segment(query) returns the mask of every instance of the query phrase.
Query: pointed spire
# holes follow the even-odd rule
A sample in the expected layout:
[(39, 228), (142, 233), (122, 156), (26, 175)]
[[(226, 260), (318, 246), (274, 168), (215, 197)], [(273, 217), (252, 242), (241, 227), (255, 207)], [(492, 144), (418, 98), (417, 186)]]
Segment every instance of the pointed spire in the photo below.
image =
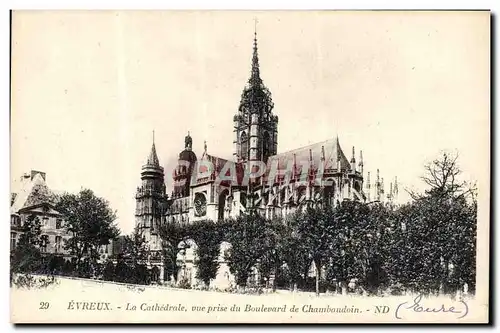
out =
[(360, 160), (358, 166), (359, 166), (359, 170), (362, 176), (363, 174), (363, 166), (364, 168), (363, 155), (362, 150), (360, 150), (360, 154), (359, 156)]
[(151, 151), (147, 159), (147, 165), (159, 166), (159, 160), (157, 156), (154, 140), (153, 142), (151, 150)]
[(254, 85), (259, 86), (262, 82), (262, 81), (260, 77), (260, 72), (258, 55), (257, 38), (257, 19), (255, 19), (254, 41), (253, 46), (252, 68), (250, 80), (249, 81), (252, 86)]

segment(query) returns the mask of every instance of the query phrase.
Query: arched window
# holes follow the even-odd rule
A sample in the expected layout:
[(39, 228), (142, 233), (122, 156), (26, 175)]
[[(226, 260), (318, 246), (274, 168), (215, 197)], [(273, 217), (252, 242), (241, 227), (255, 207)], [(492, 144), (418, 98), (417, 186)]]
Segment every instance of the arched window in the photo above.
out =
[(324, 187), (324, 202), (325, 202), (327, 206), (332, 206), (334, 205), (335, 187), (335, 183), (333, 179), (331, 178), (330, 178), (325, 181), (328, 185)]
[(248, 138), (245, 132), (242, 132), (240, 136), (240, 141), (241, 151), (240, 153), (241, 159), (245, 159), (245, 161), (248, 157), (248, 151), (249, 147), (248, 142)]
[(220, 194), (218, 202), (218, 220), (220, 221), (224, 220), (224, 214), (226, 203), (226, 199), (228, 195), (228, 192), (229, 191), (225, 190)]

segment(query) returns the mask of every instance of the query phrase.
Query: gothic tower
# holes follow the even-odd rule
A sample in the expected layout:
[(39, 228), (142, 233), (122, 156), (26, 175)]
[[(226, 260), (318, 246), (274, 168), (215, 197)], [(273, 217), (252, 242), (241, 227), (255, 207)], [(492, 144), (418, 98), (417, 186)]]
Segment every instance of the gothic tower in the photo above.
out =
[(179, 155), (177, 168), (174, 171), (174, 182), (173, 187), (172, 198), (184, 197), (189, 196), (191, 178), (197, 159), (196, 154), (192, 150), (192, 139), (189, 132), (185, 138), (185, 148)]
[(137, 188), (136, 199), (136, 225), (142, 232), (147, 242), (151, 242), (152, 245), (156, 243), (158, 236), (158, 228), (162, 222), (166, 199), (166, 189), (164, 181), (164, 169), (160, 166), (155, 147), (154, 138), (151, 151), (147, 159), (146, 164), (142, 166), (141, 177), (142, 182), (141, 186)]
[(251, 75), (243, 91), (237, 114), (234, 117), (233, 141), (234, 147), (233, 155), (235, 162), (248, 161), (262, 161), (267, 162), (268, 157), (277, 154), (277, 131), (278, 117), (272, 113), (274, 105), (272, 101), (271, 93), (263, 83), (260, 74), (257, 44), (257, 35), (255, 31), (253, 50), (253, 54), (251, 71)]

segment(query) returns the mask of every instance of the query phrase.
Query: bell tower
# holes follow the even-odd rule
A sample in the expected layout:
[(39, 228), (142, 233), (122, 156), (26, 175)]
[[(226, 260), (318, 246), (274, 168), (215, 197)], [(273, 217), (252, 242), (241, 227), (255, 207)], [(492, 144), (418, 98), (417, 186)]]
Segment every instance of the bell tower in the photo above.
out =
[(166, 189), (164, 181), (164, 169), (160, 166), (155, 147), (154, 138), (153, 133), (153, 144), (145, 165), (142, 166), (141, 177), (141, 186), (137, 188), (136, 199), (136, 212), (135, 216), (136, 222), (136, 227), (142, 231), (147, 243), (150, 243), (154, 248), (155, 244), (159, 245), (158, 229), (163, 221), (163, 215), (167, 198), (166, 193)]
[(253, 48), (253, 53), (251, 71), (251, 75), (243, 91), (237, 114), (233, 118), (233, 143), (234, 147), (233, 156), (235, 162), (252, 161), (262, 161), (267, 162), (268, 157), (277, 154), (277, 133), (278, 117), (273, 114), (274, 103), (270, 92), (263, 82), (260, 76), (260, 72), (257, 42), (257, 34), (255, 29)]

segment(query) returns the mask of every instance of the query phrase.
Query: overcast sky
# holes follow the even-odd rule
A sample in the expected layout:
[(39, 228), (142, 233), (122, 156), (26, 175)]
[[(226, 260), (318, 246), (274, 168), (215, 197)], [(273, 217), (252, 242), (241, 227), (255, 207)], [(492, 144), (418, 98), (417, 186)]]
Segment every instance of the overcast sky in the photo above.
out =
[(278, 151), (282, 152), (339, 136), (344, 153), (350, 158), (352, 146), (363, 150), (366, 171), (374, 172), (379, 168), (388, 189), (390, 180), (398, 176), (400, 187), (421, 188), (420, 176), (425, 162), (436, 157), (442, 149), (458, 151), (465, 179), (478, 181), (480, 189), (488, 189), (490, 76), (489, 13), (443, 12), (214, 12), (14, 12), (13, 19), (11, 137), (11, 174), (14, 192), (21, 173), (34, 169), (46, 172), (48, 185), (56, 191), (78, 191), (82, 186), (107, 199), (117, 212), (119, 227), (129, 233), (134, 227), (135, 192), (140, 183), (140, 170), (151, 148), (153, 129), (160, 163), (165, 167), (169, 185), (178, 154), (184, 147), (184, 136), (190, 131), (195, 152), (201, 156), (205, 139), (210, 154), (232, 159), (232, 118), (237, 110), (242, 90), (250, 74), (254, 18), (258, 19), (258, 39), (261, 76), (273, 95), (275, 114), (279, 115)]

